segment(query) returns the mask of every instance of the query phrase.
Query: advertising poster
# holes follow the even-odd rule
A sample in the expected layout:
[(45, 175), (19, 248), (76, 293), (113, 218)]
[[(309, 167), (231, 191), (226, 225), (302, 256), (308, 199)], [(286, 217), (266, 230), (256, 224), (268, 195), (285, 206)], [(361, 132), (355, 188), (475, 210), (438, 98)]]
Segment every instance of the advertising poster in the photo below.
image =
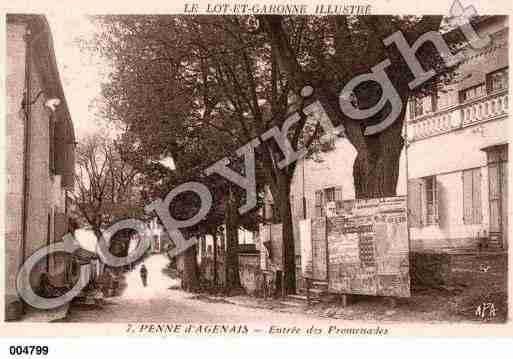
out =
[(345, 216), (332, 217), (327, 219), (328, 260), (329, 266), (328, 278), (330, 291), (340, 293), (370, 295), (405, 297), (410, 297), (409, 254), (406, 203), (406, 197), (392, 197), (368, 200), (357, 200), (354, 207), (353, 213)]

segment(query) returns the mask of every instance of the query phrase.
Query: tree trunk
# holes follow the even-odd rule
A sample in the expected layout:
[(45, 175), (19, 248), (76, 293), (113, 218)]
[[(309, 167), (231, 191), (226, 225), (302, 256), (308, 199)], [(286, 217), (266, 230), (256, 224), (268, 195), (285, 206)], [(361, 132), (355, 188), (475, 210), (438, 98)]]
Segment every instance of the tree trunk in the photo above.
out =
[(290, 202), (290, 178), (285, 175), (280, 175), (279, 180), (278, 197), (275, 202), (276, 204), (277, 201), (279, 210), (281, 223), (282, 223), (282, 235), (283, 245), (282, 243), (284, 281), (283, 285), (285, 294), (295, 294), (296, 290), (296, 283), (295, 246), (293, 228), (293, 223)]
[(359, 150), (353, 166), (353, 172), (355, 191), (355, 197), (359, 199), (383, 197), (396, 196), (396, 189), (399, 173), (400, 157), (403, 146), (403, 140), (400, 138), (393, 142), (386, 142), (382, 145), (373, 145), (375, 148)]
[(182, 253), (183, 259), (182, 287), (185, 291), (191, 291), (195, 290), (198, 286), (197, 256), (197, 249), (196, 244)]
[(225, 267), (226, 289), (228, 293), (233, 289), (240, 288), (239, 264), (238, 257), (238, 229), (239, 227), (238, 222), (239, 218), (237, 210), (236, 201), (233, 200), (233, 196), (230, 189), (230, 194), (227, 206), (225, 212), (226, 236), (226, 246)]

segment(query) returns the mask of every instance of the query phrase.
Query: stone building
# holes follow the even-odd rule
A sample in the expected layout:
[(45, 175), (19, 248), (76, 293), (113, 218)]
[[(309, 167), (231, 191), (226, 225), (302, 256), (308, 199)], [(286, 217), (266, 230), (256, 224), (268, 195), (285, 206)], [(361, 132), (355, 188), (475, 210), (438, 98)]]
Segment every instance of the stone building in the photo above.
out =
[[(75, 141), (73, 125), (66, 102), (57, 67), (49, 25), (45, 17), (40, 15), (22, 15), (8, 14), (7, 19), (7, 42), (6, 83), (7, 87), (6, 158), (7, 185), (5, 196), (5, 249), (6, 257), (5, 300), (7, 319), (16, 319), (24, 309), (16, 290), (16, 277), (24, 261), (40, 248), (53, 242), (60, 241), (67, 229), (68, 217), (67, 192), (73, 190), (74, 156)], [(51, 256), (39, 262), (30, 275), (33, 288), (37, 288), (42, 273), (48, 273), (54, 286), (66, 286), (66, 276), (67, 256)]]
[[(489, 34), (492, 42), (490, 46), (480, 50), (469, 48), (464, 49), (465, 59), (458, 69), (458, 74), (453, 84), (441, 86), (435, 94), (411, 101), (407, 106), (405, 133), (408, 139), (408, 151), (403, 150), (400, 160), (400, 171), (396, 195), (409, 195), (409, 219), (411, 251), (458, 251), (478, 248), (481, 244), (502, 250), (507, 247), (507, 216), (508, 128), (508, 20), (506, 16), (489, 16), (479, 20), (477, 32), (483, 34)], [(296, 266), (300, 266), (299, 220), (304, 219), (330, 215), (343, 212), (345, 205), (350, 205), (355, 197), (352, 171), (357, 152), (346, 138), (337, 138), (325, 143), (326, 151), (312, 158), (299, 161), (293, 178), (290, 198), (294, 223)], [(267, 218), (272, 220), (274, 210), (272, 198), (268, 192), (264, 213)]]

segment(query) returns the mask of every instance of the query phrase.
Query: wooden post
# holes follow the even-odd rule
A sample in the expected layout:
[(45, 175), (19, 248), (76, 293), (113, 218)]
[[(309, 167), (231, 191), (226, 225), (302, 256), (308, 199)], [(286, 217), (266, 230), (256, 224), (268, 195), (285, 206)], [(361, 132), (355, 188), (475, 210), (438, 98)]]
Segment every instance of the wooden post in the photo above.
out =
[(213, 231), (213, 286), (215, 290), (217, 287), (218, 281), (218, 277), (217, 266), (218, 268), (217, 261), (217, 253), (218, 249), (217, 242), (217, 231)]
[(281, 282), (281, 297), (284, 298), (286, 293), (285, 290), (285, 271), (282, 271)]
[(346, 307), (348, 304), (348, 295), (346, 294), (342, 294), (340, 300), (341, 298), (341, 303), (342, 307)]

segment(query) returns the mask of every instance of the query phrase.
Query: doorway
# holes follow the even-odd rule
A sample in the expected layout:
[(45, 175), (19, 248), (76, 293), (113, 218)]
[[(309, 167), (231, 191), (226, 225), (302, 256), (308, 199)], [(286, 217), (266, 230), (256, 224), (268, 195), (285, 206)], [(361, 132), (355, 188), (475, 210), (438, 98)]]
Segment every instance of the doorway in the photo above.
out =
[(492, 146), (486, 149), (487, 157), (489, 196), (489, 207), (490, 215), (489, 232), (490, 246), (493, 247), (507, 249), (508, 221), (508, 216), (507, 212), (508, 206), (508, 191), (507, 187), (508, 163), (507, 145)]

